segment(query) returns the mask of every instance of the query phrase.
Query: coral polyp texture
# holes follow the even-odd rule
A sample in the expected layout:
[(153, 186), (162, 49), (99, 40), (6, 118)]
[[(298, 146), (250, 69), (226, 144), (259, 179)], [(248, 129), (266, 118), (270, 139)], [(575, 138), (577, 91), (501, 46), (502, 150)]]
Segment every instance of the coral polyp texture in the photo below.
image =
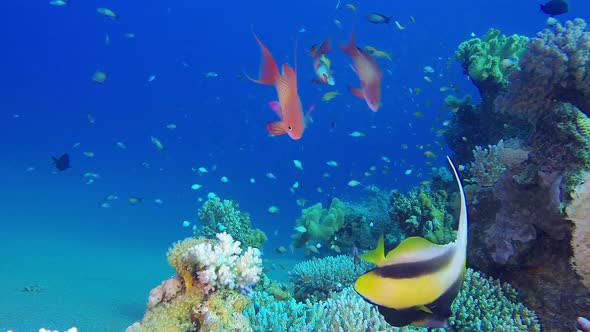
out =
[(262, 261), (260, 257), (261, 254), (259, 249), (250, 247), (243, 253), (239, 241), (234, 241), (231, 235), (224, 232), (216, 235), (218, 242), (209, 241), (205, 241), (190, 248), (182, 254), (181, 259), (188, 271), (197, 276), (198, 282), (202, 285), (205, 292), (209, 292), (221, 287), (244, 290), (255, 284), (260, 278)]
[(519, 59), (525, 50), (525, 44), (529, 41), (529, 37), (517, 35), (506, 36), (496, 29), (490, 29), (482, 39), (476, 38), (461, 43), (456, 53), (457, 58), (468, 75), (479, 90), (484, 101), (495, 97), (500, 90), (504, 88), (508, 83), (508, 77), (518, 66)]
[(449, 329), (429, 329), (417, 327), (394, 327), (386, 323), (375, 306), (364, 301), (352, 288), (347, 286), (341, 292), (333, 292), (326, 300), (298, 302), (293, 299), (286, 301), (278, 301), (264, 292), (254, 292), (252, 305), (246, 309), (245, 315), (250, 320), (253, 331), (284, 331), (288, 332), (311, 331), (333, 332), (348, 331), (380, 331), (385, 332), (418, 331), (506, 331), (510, 332), (529, 331), (542, 331), (536, 313), (519, 302), (517, 292), (508, 284), (486, 277), (471, 269), (467, 269), (463, 286), (451, 309), (454, 314), (449, 321)]
[(574, 270), (580, 276), (585, 287), (590, 290), (590, 207), (588, 203), (590, 200), (590, 172), (584, 175), (584, 183), (578, 186), (572, 194), (573, 200), (566, 210), (568, 216), (574, 223), (574, 229), (571, 242), (573, 251), (573, 255), (570, 261)]
[(512, 73), (508, 92), (495, 100), (498, 111), (519, 113), (531, 118), (537, 118), (550, 109), (558, 102), (564, 102), (573, 104), (589, 115), (590, 112), (590, 32), (584, 19), (577, 18), (572, 21), (566, 21), (563, 25), (555, 20), (550, 20), (551, 27), (540, 32), (527, 43), (525, 52), (520, 63), (521, 69)]
[(226, 232), (236, 239), (241, 242), (242, 246), (249, 246), (257, 248), (262, 248), (263, 243), (267, 240), (266, 234), (261, 230), (256, 228), (252, 228), (251, 221), (248, 213), (241, 211), (238, 202), (231, 200), (222, 200), (217, 196), (206, 201), (198, 212), (199, 219), (203, 226), (201, 230), (196, 232), (196, 235), (204, 235), (209, 238), (213, 238), (217, 232)]

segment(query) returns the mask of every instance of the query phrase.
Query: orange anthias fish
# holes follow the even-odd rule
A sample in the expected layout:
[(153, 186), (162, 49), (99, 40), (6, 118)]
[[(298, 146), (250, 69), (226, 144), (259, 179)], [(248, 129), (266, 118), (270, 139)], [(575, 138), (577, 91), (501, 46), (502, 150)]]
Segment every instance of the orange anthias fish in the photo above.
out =
[(373, 57), (365, 50), (356, 46), (355, 44), (354, 31), (347, 46), (340, 46), (346, 53), (352, 57), (354, 64), (353, 68), (361, 82), (361, 89), (349, 87), (349, 90), (356, 96), (365, 100), (371, 110), (375, 112), (380, 108), (381, 96), (381, 85), (382, 73)]
[(249, 79), (257, 83), (275, 86), (279, 100), (270, 102), (270, 106), (280, 118), (280, 121), (270, 122), (266, 124), (267, 131), (273, 135), (279, 135), (288, 134), (292, 139), (297, 140), (301, 138), (305, 128), (304, 115), (302, 111), (302, 107), (297, 89), (297, 77), (294, 69), (287, 64), (283, 64), (282, 69), (282, 74), (279, 73), (277, 65), (271, 53), (255, 34), (254, 35), (262, 51), (262, 64), (259, 79), (254, 79), (246, 74)]
[(313, 63), (314, 71), (317, 77), (316, 82), (326, 84), (333, 86), (335, 83), (331, 70), (331, 62), (325, 55), (331, 51), (330, 45), (331, 39), (329, 36), (318, 48), (317, 45), (313, 45), (310, 50), (310, 54), (313, 58), (314, 62)]

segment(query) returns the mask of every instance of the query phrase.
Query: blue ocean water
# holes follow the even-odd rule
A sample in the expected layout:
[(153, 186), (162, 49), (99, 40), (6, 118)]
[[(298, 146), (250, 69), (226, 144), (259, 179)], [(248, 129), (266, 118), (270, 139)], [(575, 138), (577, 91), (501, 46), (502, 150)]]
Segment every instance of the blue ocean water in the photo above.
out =
[[(346, 9), (344, 0), (336, 10), (337, 1), (71, 1), (65, 6), (55, 6), (43, 1), (5, 3), (2, 23), (2, 79), (0, 83), (0, 124), (2, 160), (0, 167), (0, 212), (3, 261), (0, 265), (0, 279), (12, 275), (1, 291), (13, 303), (0, 303), (0, 329), (26, 330), (52, 323), (63, 329), (75, 315), (51, 321), (19, 296), (18, 288), (37, 283), (51, 291), (51, 285), (43, 284), (44, 274), (88, 273), (107, 280), (125, 265), (138, 280), (130, 292), (133, 301), (125, 302), (125, 293), (115, 295), (125, 304), (113, 309), (130, 323), (141, 318), (148, 290), (173, 272), (166, 265), (164, 252), (172, 242), (191, 235), (190, 229), (181, 227), (184, 219), (198, 224), (196, 213), (208, 191), (239, 202), (242, 210), (250, 213), (254, 225), (269, 233), (268, 256), (276, 246), (288, 244), (301, 208), (295, 201), (303, 197), (310, 205), (319, 202), (327, 205), (333, 197), (355, 200), (364, 197), (363, 187), (369, 185), (404, 191), (429, 178), (430, 165), (443, 166), (447, 147), (435, 145), (442, 120), (450, 118), (448, 110), (440, 113), (445, 95), (438, 88), (455, 84), (478, 99), (477, 92), (453, 57), (458, 44), (474, 35), (481, 36), (490, 28), (531, 36), (543, 28), (547, 17), (538, 11), (538, 1), (430, 1), (426, 2), (352, 1), (357, 10)], [(301, 140), (295, 141), (286, 136), (269, 137), (264, 125), (276, 117), (266, 103), (277, 98), (273, 88), (256, 84), (244, 78), (243, 73), (257, 74), (261, 55), (251, 32), (255, 31), (280, 63), (297, 64), (300, 96), (305, 110), (314, 104), (313, 119)], [(337, 46), (346, 42), (354, 28), (358, 45), (369, 45), (391, 53), (393, 60), (377, 59), (384, 73), (382, 107), (376, 114), (346, 90), (348, 85), (358, 86), (358, 79), (350, 67), (351, 61)], [(314, 76), (308, 48), (330, 36), (333, 40), (332, 64), (337, 82), (334, 88), (312, 83)], [(374, 11), (395, 17), (406, 29), (368, 23), (365, 14)], [(570, 1), (570, 13), (560, 16), (560, 20), (588, 16), (590, 5), (583, 1)], [(50, 157), (70, 153), (72, 169), (56, 174)], [(118, 258), (117, 252), (154, 254), (142, 264)], [(97, 7), (108, 7), (121, 16), (116, 21), (97, 13)], [(110, 73), (104, 85), (93, 82), (91, 78), (97, 69)], [(328, 103), (321, 101), (323, 93), (336, 90), (342, 94)], [(109, 193), (120, 197), (107, 208), (100, 207)], [(424, 66), (433, 67), (432, 84), (424, 80)], [(127, 204), (128, 196), (143, 198), (141, 204)], [(149, 139), (156, 136), (165, 147), (161, 151)], [(280, 208), (278, 216), (266, 212), (271, 204)], [(81, 263), (72, 258), (83, 252), (89, 260)], [(431, 149), (438, 157), (430, 160), (423, 153)], [(350, 137), (352, 131), (364, 132), (365, 138)], [(100, 175), (89, 185), (87, 172)], [(346, 184), (354, 178), (362, 184), (353, 188)], [(112, 255), (114, 263), (94, 263)], [(210, 172), (201, 176), (195, 170), (205, 166)], [(75, 298), (88, 290), (76, 289), (70, 295)], [(294, 159), (303, 162), (303, 171), (293, 166)], [(326, 165), (327, 160), (338, 161), (338, 168)], [(197, 191), (190, 188), (195, 182), (204, 186)], [(113, 332), (128, 326), (122, 323), (112, 328)], [(300, 184), (293, 194), (290, 189), (296, 181)], [(230, 180), (225, 185), (219, 181), (223, 175)], [(117, 147), (115, 142), (124, 142), (126, 149)], [(373, 165), (378, 170), (364, 175)], [(271, 171), (277, 180), (265, 177)]]

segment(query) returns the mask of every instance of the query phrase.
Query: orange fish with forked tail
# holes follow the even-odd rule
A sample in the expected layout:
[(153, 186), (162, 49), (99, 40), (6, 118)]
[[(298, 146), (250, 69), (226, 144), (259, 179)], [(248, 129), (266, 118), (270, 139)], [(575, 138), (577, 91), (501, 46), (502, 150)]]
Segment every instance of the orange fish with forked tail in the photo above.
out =
[(279, 135), (288, 134), (292, 139), (297, 140), (301, 138), (305, 128), (304, 116), (300, 100), (297, 89), (297, 76), (294, 69), (287, 64), (283, 64), (282, 69), (282, 74), (279, 73), (277, 65), (271, 53), (255, 34), (254, 35), (262, 51), (262, 64), (259, 79), (254, 79), (246, 74), (249, 79), (257, 83), (275, 86), (279, 100), (270, 102), (269, 105), (279, 117), (281, 121), (270, 122), (266, 124), (267, 131), (273, 135)]
[(349, 42), (346, 46), (340, 46), (346, 53), (352, 57), (354, 64), (353, 68), (359, 78), (361, 85), (361, 89), (349, 87), (349, 90), (356, 96), (365, 100), (371, 110), (375, 112), (380, 108), (381, 98), (381, 85), (382, 73), (373, 57), (369, 53), (355, 45), (354, 31)]

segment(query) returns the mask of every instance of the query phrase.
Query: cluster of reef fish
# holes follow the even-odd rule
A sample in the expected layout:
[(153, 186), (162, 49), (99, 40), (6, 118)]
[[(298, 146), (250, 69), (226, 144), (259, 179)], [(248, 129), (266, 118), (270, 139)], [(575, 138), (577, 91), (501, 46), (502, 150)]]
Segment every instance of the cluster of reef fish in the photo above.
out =
[[(470, 215), (467, 268), (461, 290), (453, 303), (447, 331), (553, 331), (574, 330), (574, 319), (590, 312), (590, 180), (590, 31), (582, 18), (562, 23), (550, 17), (547, 28), (531, 38), (517, 35), (507, 36), (492, 28), (483, 38), (474, 38), (459, 45), (456, 57), (480, 92), (481, 104), (473, 105), (470, 98), (448, 97), (455, 110), (451, 126), (445, 137), (461, 170)], [(418, 327), (394, 327), (387, 324), (374, 306), (364, 301), (350, 286), (356, 278), (372, 267), (370, 263), (357, 261), (349, 252), (372, 250), (381, 234), (385, 234), (385, 245), (392, 248), (408, 237), (420, 235), (434, 243), (444, 244), (455, 240), (460, 200), (453, 177), (446, 167), (433, 168), (431, 180), (405, 193), (369, 187), (363, 202), (343, 202), (335, 197), (327, 208), (318, 203), (303, 210), (292, 239), (292, 248), (301, 248), (314, 258), (298, 264), (290, 271), (288, 282), (279, 282), (266, 276), (260, 254), (266, 240), (264, 232), (253, 227), (248, 214), (240, 211), (237, 202), (215, 198), (206, 202), (198, 213), (203, 226), (190, 238), (176, 244), (168, 251), (168, 260), (178, 274), (151, 291), (145, 318), (129, 327), (128, 331), (425, 331)]]

